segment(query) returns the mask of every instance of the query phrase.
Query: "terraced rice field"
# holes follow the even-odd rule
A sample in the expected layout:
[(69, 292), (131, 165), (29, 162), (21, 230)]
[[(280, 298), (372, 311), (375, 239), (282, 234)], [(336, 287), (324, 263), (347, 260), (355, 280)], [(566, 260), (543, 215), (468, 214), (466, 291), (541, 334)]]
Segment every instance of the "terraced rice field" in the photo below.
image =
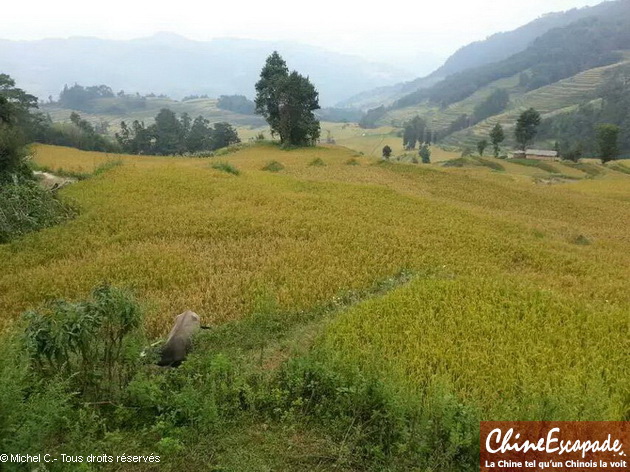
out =
[[(285, 151), (268, 145), (250, 147), (214, 160), (122, 155), (123, 165), (61, 190), (80, 210), (80, 216), (66, 224), (26, 236), (0, 248), (0, 327), (10, 326), (24, 310), (55, 298), (82, 299), (101, 281), (131, 288), (147, 304), (147, 330), (156, 337), (167, 332), (173, 316), (188, 308), (200, 314), (206, 322), (219, 324), (250, 315), (263, 300), (270, 300), (282, 311), (308, 310), (350, 290), (363, 289), (403, 270), (414, 274), (410, 284), (342, 312), (316, 341), (316, 349), (331, 362), (349, 363), (408, 392), (441, 388), (494, 419), (628, 419), (630, 366), (627, 359), (630, 312), (630, 233), (630, 175), (604, 168), (599, 176), (557, 185), (537, 185), (530, 175), (511, 171), (530, 168), (506, 163), (505, 171), (495, 172), (484, 166), (452, 168), (380, 162), (339, 146)], [(88, 171), (112, 156), (41, 145), (35, 149), (35, 162), (48, 167)], [(242, 171), (237, 176), (211, 166), (218, 159)], [(271, 161), (279, 161), (285, 168), (275, 173), (260, 170)], [(323, 166), (308, 165), (321, 158)]]

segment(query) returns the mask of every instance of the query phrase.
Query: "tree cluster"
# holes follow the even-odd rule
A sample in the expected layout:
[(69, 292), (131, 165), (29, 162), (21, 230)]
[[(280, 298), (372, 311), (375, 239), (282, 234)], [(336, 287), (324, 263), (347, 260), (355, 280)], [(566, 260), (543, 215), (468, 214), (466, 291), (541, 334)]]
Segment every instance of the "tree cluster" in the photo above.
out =
[(599, 89), (597, 95), (601, 97), (602, 101), (600, 106), (584, 105), (569, 113), (559, 114), (542, 121), (540, 135), (544, 139), (553, 139), (558, 141), (560, 154), (564, 157), (571, 158), (578, 158), (582, 155), (595, 155), (601, 152), (601, 148), (598, 143), (598, 126), (602, 124), (612, 124), (618, 127), (617, 145), (619, 152), (630, 152), (630, 67), (620, 67), (611, 72)]
[(416, 116), (409, 121), (405, 123), (403, 131), (403, 147), (407, 150), (411, 150), (416, 148), (416, 144), (429, 143), (431, 140), (431, 131), (424, 120), (418, 116)]
[(112, 98), (116, 96), (113, 91), (109, 86), (103, 85), (85, 87), (77, 84), (70, 87), (66, 85), (60, 94), (58, 102), (61, 106), (75, 110), (88, 111), (87, 108), (88, 103), (92, 100), (102, 98)]
[(373, 109), (368, 110), (361, 118), (358, 123), (360, 127), (366, 129), (375, 128), (377, 125), (377, 121), (381, 119), (388, 111), (385, 106), (380, 106)]
[(256, 112), (264, 117), (270, 126), (272, 134), (280, 137), (280, 144), (302, 146), (315, 144), (320, 136), (320, 124), (313, 112), (319, 108), (318, 93), (307, 77), (301, 75), (295, 71), (289, 73), (286, 63), (275, 50), (267, 59), (260, 75), (260, 79), (255, 86), (257, 94), (255, 100)]
[(256, 108), (254, 103), (246, 97), (242, 95), (221, 95), (217, 102), (217, 108), (232, 111), (236, 113), (247, 115), (251, 115), (255, 114)]
[(473, 125), (491, 116), (493, 116), (503, 111), (509, 103), (509, 94), (505, 89), (497, 88), (483, 101), (475, 106), (473, 114)]
[(24, 146), (27, 142), (28, 137), (25, 128), (29, 127), (33, 119), (30, 111), (37, 107), (37, 99), (23, 90), (15, 86), (15, 81), (9, 76), (5, 74), (0, 74), (0, 183), (11, 179), (11, 175), (19, 174), (24, 175), (29, 173), (24, 161)]
[(120, 132), (116, 133), (116, 138), (124, 152), (136, 154), (179, 155), (185, 153), (192, 153), (202, 151), (211, 151), (240, 142), (237, 132), (229, 123), (216, 123), (211, 126), (209, 121), (201, 116), (192, 120), (186, 112), (179, 117), (172, 111), (164, 108), (157, 114), (154, 124), (147, 126), (142, 122), (136, 120), (129, 126), (125, 121), (121, 122)]

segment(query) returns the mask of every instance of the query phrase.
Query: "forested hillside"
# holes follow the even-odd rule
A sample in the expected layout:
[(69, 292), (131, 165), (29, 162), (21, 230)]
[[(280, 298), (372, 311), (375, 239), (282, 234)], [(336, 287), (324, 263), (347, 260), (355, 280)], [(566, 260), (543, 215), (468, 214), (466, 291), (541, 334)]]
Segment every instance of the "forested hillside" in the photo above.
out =
[(450, 75), (471, 69), (479, 68), (486, 65), (503, 60), (528, 48), (534, 40), (555, 28), (560, 28), (587, 17), (605, 17), (614, 18), (619, 10), (630, 10), (630, 1), (622, 0), (614, 2), (605, 2), (595, 6), (548, 14), (512, 31), (497, 33), (482, 41), (478, 41), (463, 47), (448, 58), (444, 65), (428, 76), (390, 86), (382, 87), (361, 93), (341, 102), (338, 106), (360, 107), (364, 109), (374, 108), (383, 105), (389, 106), (395, 101), (407, 95), (432, 86)]

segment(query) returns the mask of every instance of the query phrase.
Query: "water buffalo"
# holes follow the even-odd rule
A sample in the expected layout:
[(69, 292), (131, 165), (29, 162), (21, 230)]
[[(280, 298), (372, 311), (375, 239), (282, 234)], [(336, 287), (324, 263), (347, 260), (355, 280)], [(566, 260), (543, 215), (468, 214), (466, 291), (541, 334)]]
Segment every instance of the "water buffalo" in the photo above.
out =
[(178, 367), (185, 358), (191, 347), (192, 336), (200, 329), (210, 329), (205, 326), (201, 326), (199, 316), (193, 312), (188, 310), (175, 317), (175, 323), (160, 351), (160, 358), (158, 362), (158, 366), (163, 366)]

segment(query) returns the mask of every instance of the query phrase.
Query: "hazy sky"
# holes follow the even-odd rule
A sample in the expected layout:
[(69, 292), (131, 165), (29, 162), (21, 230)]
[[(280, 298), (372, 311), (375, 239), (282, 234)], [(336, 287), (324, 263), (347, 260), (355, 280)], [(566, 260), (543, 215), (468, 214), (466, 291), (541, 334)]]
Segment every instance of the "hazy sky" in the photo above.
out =
[(190, 0), (168, 1), (109, 0), (102, 2), (80, 0), (5, 1), (0, 19), (0, 39), (39, 39), (48, 37), (93, 36), (114, 39), (126, 39), (148, 36), (159, 31), (171, 31), (199, 41), (220, 37), (235, 37), (274, 40), (295, 40), (339, 51), (392, 62), (407, 60), (406, 68), (412, 70), (414, 61), (420, 60), (423, 52), (444, 58), (461, 46), (496, 32), (511, 30), (536, 18), (544, 13), (597, 4), (600, 0), (453, 0), (374, 2), (378, 7), (370, 6), (367, 1), (319, 0), (314, 2), (283, 0), (194, 1)]

